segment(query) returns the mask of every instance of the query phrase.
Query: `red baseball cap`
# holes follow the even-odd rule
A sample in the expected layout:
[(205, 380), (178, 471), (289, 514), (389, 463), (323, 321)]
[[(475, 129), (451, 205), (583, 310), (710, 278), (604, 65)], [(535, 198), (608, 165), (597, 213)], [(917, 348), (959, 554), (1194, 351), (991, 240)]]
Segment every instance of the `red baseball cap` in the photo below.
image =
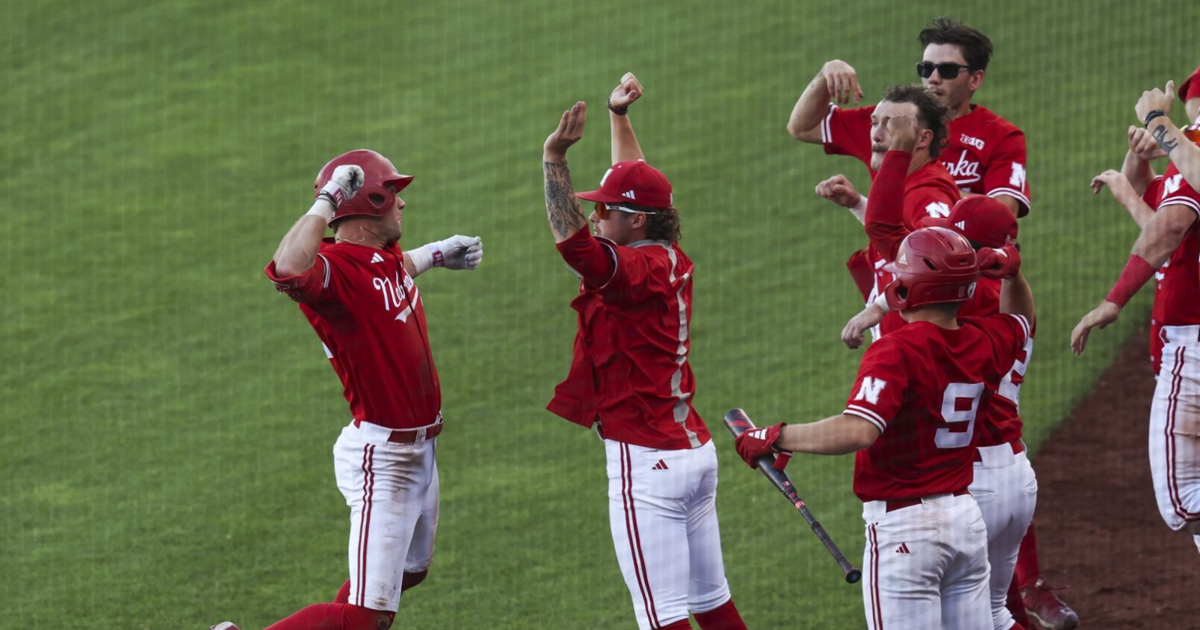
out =
[(982, 195), (972, 195), (961, 200), (955, 204), (945, 222), (945, 226), (957, 232), (973, 242), (991, 248), (998, 248), (1015, 241), (1018, 233), (1017, 220), (1007, 206), (994, 198)]
[(665, 175), (642, 160), (630, 160), (616, 163), (606, 173), (602, 179), (598, 190), (577, 193), (577, 197), (581, 199), (609, 204), (625, 204), (660, 209), (670, 209), (673, 202), (672, 187)]
[(1200, 97), (1200, 67), (1196, 67), (1198, 68), (1184, 81), (1178, 86), (1178, 96), (1181, 100), (1186, 102), (1192, 98)]

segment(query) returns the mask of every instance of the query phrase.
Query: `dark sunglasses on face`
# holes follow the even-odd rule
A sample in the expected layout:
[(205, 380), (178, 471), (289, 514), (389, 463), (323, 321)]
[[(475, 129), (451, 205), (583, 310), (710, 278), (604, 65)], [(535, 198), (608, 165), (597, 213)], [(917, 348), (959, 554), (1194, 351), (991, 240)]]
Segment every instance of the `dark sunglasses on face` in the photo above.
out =
[(935, 68), (942, 79), (953, 79), (958, 76), (961, 69), (970, 69), (970, 66), (949, 62), (936, 64), (928, 61), (923, 61), (916, 64), (917, 72), (920, 78), (926, 79), (931, 77)]

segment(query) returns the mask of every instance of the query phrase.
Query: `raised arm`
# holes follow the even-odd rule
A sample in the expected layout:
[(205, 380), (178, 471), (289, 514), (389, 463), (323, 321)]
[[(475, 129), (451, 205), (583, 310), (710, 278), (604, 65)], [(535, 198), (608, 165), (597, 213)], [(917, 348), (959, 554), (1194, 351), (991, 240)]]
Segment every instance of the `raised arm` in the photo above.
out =
[(611, 127), (611, 151), (613, 164), (624, 161), (645, 159), (627, 114), (629, 106), (641, 97), (644, 89), (633, 73), (626, 73), (622, 78), (620, 83), (613, 91), (608, 102)]
[(1166, 153), (1160, 149), (1149, 131), (1140, 127), (1131, 125), (1128, 130), (1128, 149), (1122, 166), (1121, 173), (1131, 185), (1134, 192), (1139, 196), (1143, 194), (1156, 177), (1151, 160), (1166, 157)]
[(586, 229), (587, 223), (573, 189), (566, 157), (567, 150), (582, 137), (586, 114), (586, 103), (578, 102), (564, 113), (557, 128), (546, 140), (543, 154), (544, 188), (547, 216), (556, 243), (562, 243), (582, 229)]
[(1025, 316), (1031, 326), (1035, 323), (1034, 299), (1030, 288), (1022, 273), (1018, 271), (1015, 276), (1002, 280), (1000, 298), (1000, 312)]
[(273, 256), (276, 274), (281, 277), (296, 276), (312, 268), (329, 222), (333, 217), (339, 204), (352, 198), (364, 182), (364, 173), (360, 167), (352, 165), (341, 165), (336, 168), (330, 180), (320, 192), (308, 212), (297, 221), (284, 237)]
[(855, 70), (846, 62), (839, 60), (828, 61), (807, 86), (791, 112), (787, 126), (788, 132), (799, 141), (814, 144), (822, 144), (822, 137), (820, 127), (829, 110), (830, 101), (834, 100), (838, 105), (857, 104), (864, 95), (860, 87)]
[(887, 121), (887, 129), (892, 142), (872, 186), (872, 193), (867, 201), (864, 226), (871, 243), (879, 254), (889, 261), (894, 261), (900, 245), (909, 232), (904, 222), (905, 186), (909, 168), (920, 130), (915, 116), (894, 116)]
[(1136, 113), (1160, 148), (1164, 151), (1179, 171), (1193, 188), (1200, 189), (1200, 148), (1186, 137), (1182, 132), (1169, 118), (1169, 113), (1175, 98), (1174, 81), (1168, 81), (1165, 91), (1156, 88), (1144, 93), (1135, 106)]

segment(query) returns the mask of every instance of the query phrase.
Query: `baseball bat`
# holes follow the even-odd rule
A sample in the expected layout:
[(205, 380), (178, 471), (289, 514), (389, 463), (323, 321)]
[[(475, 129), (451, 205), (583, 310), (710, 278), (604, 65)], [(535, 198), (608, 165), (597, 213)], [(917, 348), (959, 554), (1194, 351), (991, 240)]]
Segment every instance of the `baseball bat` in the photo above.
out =
[[(757, 469), (770, 480), (773, 484), (799, 512), (842, 570), (847, 583), (857, 583), (861, 578), (861, 571), (849, 562), (821, 525), (815, 518), (799, 495), (786, 472), (774, 468), (776, 454), (771, 454), (760, 457), (757, 461)], [(735, 439), (747, 430), (757, 428), (743, 410), (739, 408), (730, 410), (724, 417), (725, 425)]]

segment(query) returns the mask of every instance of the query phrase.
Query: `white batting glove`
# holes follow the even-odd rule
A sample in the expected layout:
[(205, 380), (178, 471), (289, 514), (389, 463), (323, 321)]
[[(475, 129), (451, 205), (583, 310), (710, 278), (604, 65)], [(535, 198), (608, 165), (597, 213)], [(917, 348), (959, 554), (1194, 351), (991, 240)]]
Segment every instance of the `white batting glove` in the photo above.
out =
[(407, 252), (415, 270), (414, 277), (433, 267), (443, 267), (453, 270), (475, 270), (479, 265), (483, 256), (483, 249), (481, 237), (469, 237), (462, 235), (455, 235), (444, 240), (432, 242), (414, 250)]
[(323, 187), (318, 196), (327, 200), (337, 208), (345, 201), (351, 200), (363, 184), (365, 179), (364, 169), (356, 165), (341, 165), (336, 168), (329, 182)]

